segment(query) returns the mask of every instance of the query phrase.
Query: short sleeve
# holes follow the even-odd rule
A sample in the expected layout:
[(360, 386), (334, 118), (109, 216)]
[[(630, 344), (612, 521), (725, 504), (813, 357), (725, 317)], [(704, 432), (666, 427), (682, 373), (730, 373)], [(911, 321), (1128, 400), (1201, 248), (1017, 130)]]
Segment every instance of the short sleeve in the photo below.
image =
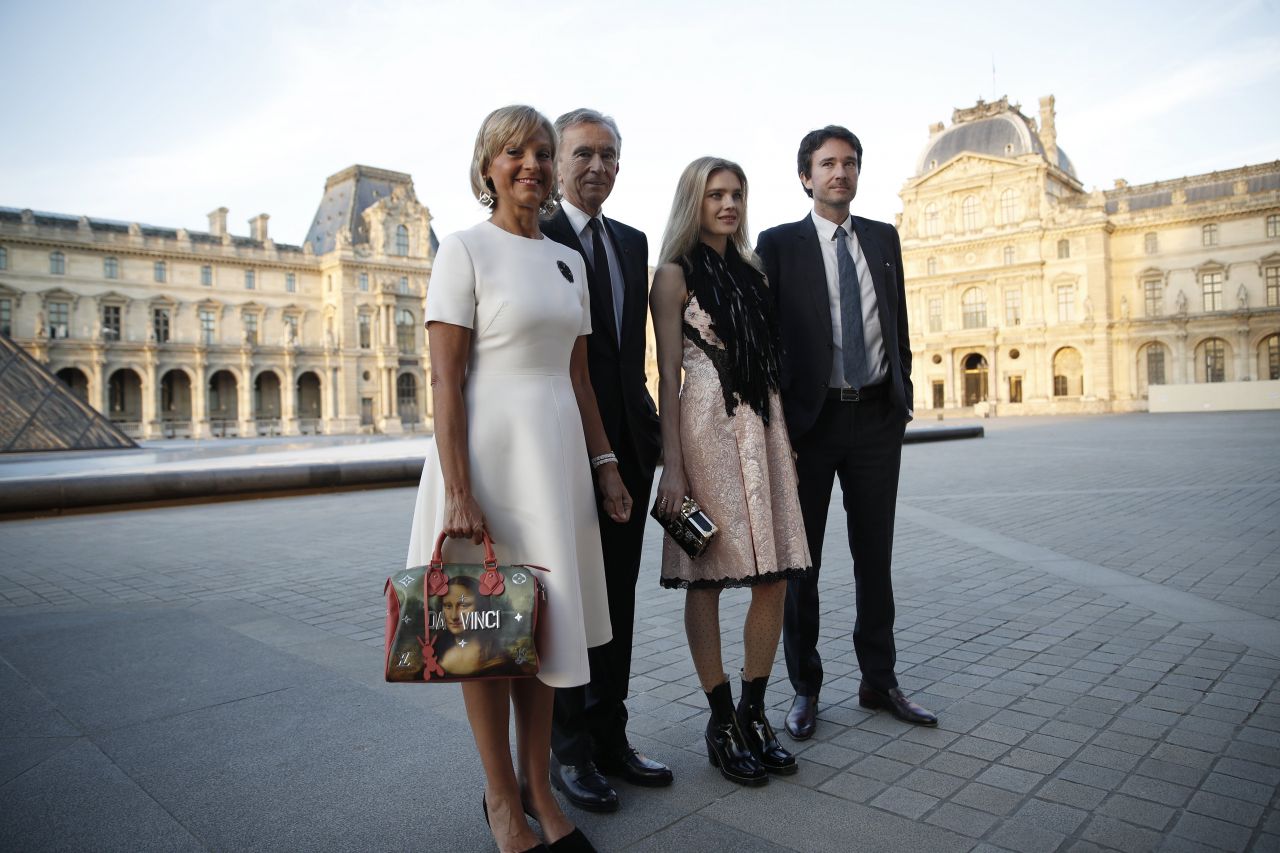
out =
[(581, 256), (577, 252), (573, 252), (571, 262), (573, 273), (582, 284), (580, 290), (581, 295), (580, 299), (582, 310), (582, 319), (579, 331), (579, 336), (590, 335), (592, 331), (590, 295), (585, 264)]
[(426, 323), (437, 321), (474, 329), (476, 305), (476, 283), (474, 263), (462, 239), (456, 234), (450, 234), (439, 244), (433, 264), (426, 301)]

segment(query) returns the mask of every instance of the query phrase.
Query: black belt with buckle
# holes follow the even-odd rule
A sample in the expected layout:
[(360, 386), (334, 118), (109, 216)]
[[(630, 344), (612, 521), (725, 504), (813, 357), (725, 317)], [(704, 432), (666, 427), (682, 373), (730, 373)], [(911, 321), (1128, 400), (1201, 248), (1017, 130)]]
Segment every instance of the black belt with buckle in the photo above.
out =
[(865, 402), (885, 399), (888, 395), (888, 382), (881, 383), (859, 389), (849, 388), (828, 388), (827, 397), (828, 401), (851, 402)]

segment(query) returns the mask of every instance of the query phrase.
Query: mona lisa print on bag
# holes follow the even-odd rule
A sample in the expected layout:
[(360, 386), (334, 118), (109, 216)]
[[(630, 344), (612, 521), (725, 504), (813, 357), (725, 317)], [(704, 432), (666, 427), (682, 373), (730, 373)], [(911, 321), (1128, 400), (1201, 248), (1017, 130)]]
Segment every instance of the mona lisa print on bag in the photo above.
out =
[(548, 570), (530, 565), (498, 566), (486, 534), (484, 564), (445, 564), (440, 557), (444, 535), (439, 536), (429, 565), (407, 569), (390, 577), (383, 588), (387, 599), (385, 677), (388, 682), (425, 682), (533, 676), (540, 669), (536, 643), (537, 618), (547, 594), (536, 573)]

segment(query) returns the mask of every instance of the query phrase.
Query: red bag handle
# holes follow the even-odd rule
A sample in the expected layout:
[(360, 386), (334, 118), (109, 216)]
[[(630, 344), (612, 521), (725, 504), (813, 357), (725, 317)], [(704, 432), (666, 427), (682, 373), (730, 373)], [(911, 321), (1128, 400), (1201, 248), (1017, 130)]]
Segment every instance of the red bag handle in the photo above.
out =
[[(490, 535), (486, 527), (482, 532), (485, 553), (483, 565), (484, 569), (479, 581), (479, 593), (486, 596), (502, 595), (505, 590), (505, 584), (501, 574), (497, 570), (497, 561)], [(448, 579), (443, 570), (442, 547), (447, 536), (442, 532), (438, 535), (432, 554), (426, 581), (426, 591), (428, 596), (442, 596), (447, 593)]]

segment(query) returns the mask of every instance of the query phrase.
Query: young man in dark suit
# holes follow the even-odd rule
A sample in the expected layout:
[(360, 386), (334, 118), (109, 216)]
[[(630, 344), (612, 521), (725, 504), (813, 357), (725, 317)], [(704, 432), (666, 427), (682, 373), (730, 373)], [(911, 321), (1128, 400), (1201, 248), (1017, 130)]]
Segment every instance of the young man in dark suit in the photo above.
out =
[(587, 263), (593, 331), (588, 340), (588, 366), (599, 411), (623, 480), (638, 509), (624, 525), (616, 523), (601, 509), (599, 515), (613, 641), (589, 650), (591, 681), (586, 686), (557, 690), (553, 720), (551, 782), (576, 806), (595, 811), (616, 811), (619, 797), (603, 774), (615, 775), (637, 785), (662, 786), (672, 783), (671, 770), (633, 749), (626, 734), (628, 685), (631, 663), (635, 597), (647, 503), (661, 446), (657, 411), (646, 387), (645, 364), (648, 287), (646, 237), (642, 232), (601, 215), (601, 207), (611, 192), (619, 166), (620, 135), (614, 120), (593, 110), (579, 109), (561, 116), (555, 123), (559, 140), (558, 171), (563, 199), (559, 210), (542, 224), (543, 235), (581, 253)]
[(912, 416), (911, 354), (899, 237), (892, 225), (849, 215), (862, 163), (862, 143), (847, 129), (831, 125), (803, 137), (796, 162), (801, 183), (814, 203), (813, 212), (799, 221), (763, 231), (758, 245), (777, 310), (782, 347), (781, 372), (784, 411), (797, 460), (800, 500), (814, 566), (808, 577), (789, 580), (783, 635), (788, 672), (796, 695), (785, 725), (796, 740), (813, 736), (823, 672), (817, 644), (819, 633), (818, 573), (834, 478), (840, 478), (856, 583), (854, 645), (862, 676), (858, 700), (863, 707), (884, 709), (908, 723), (936, 726), (936, 717), (901, 694), (895, 673), (894, 606), (890, 569), (901, 451), (905, 426)]

